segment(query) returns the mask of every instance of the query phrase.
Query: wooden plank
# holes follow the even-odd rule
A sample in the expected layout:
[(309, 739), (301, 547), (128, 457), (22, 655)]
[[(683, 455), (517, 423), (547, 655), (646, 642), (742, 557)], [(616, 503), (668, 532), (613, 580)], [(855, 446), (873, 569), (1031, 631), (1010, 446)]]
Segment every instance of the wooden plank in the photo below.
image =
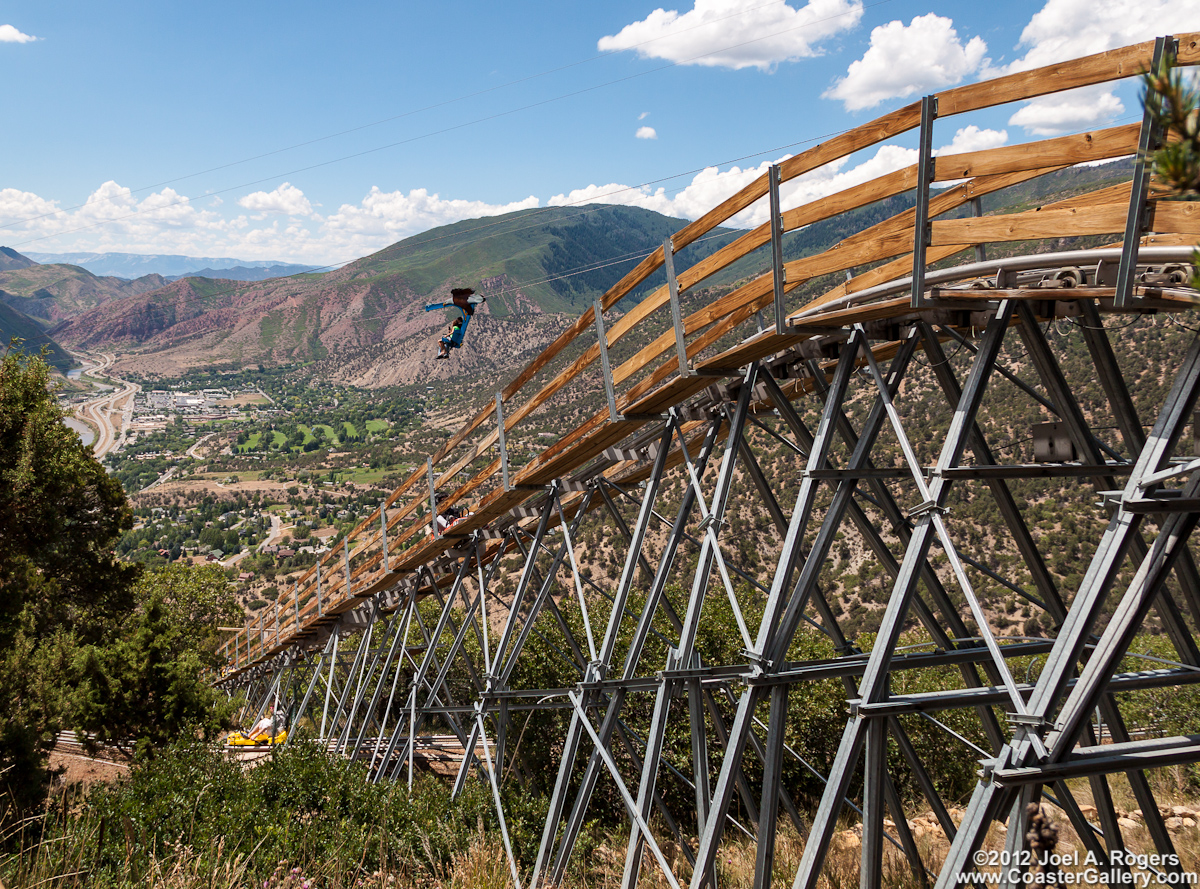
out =
[(884, 175), (825, 197), (819, 198), (805, 205), (783, 213), (784, 231), (791, 231), (819, 221), (833, 217), (912, 190), (917, 186), (917, 169), (916, 164)]
[[(620, 423), (602, 422), (591, 426), (590, 435), (573, 438), (571, 447), (561, 450), (549, 459), (540, 459), (522, 469), (516, 480), (518, 484), (547, 484), (554, 479), (564, 476), (572, 470), (582, 466), (594, 457), (623, 440), (632, 431), (640, 426), (645, 421), (628, 421)], [(607, 417), (606, 410), (603, 416)]]
[[(782, 162), (780, 166), (781, 183), (805, 173), (918, 126), (920, 121), (919, 103), (913, 103), (846, 132)], [(706, 214), (681, 229), (673, 239), (676, 250), (680, 250), (766, 195), (768, 190), (767, 176), (764, 174)]]
[(1156, 231), (1190, 235), (1200, 235), (1200, 204), (1181, 201), (1157, 201), (1152, 203), (1151, 228)]
[[(762, 308), (773, 299), (773, 295), (768, 289), (764, 294), (732, 311), (703, 334), (693, 339), (687, 348), (689, 359), (693, 359), (731, 330), (746, 320), (756, 311)], [(677, 363), (672, 360), (662, 364), (646, 378), (626, 392), (622, 403), (626, 405), (632, 404), (643, 397), (657, 385), (674, 376), (678, 370)]]
[(770, 225), (768, 221), (750, 231), (684, 271), (677, 273), (677, 278), (680, 294), (709, 276), (770, 243)]
[[(916, 186), (917, 176), (916, 165), (902, 169), (851, 187), (782, 213), (784, 231), (792, 231), (805, 226), (910, 190)], [(769, 222), (759, 226), (678, 275), (678, 279), (681, 293), (705, 278), (771, 242)]]
[(1195, 236), (1182, 234), (1170, 233), (1156, 233), (1143, 236), (1140, 243), (1145, 246), (1174, 246), (1187, 247), (1196, 245), (1196, 240)]
[[(790, 317), (811, 311), (845, 296), (864, 290), (910, 275), (912, 270), (912, 254), (910, 253), (863, 273), (862, 273), (826, 292), (808, 303)], [(926, 259), (928, 264), (933, 264), (951, 256), (963, 249), (967, 249), (972, 245), (956, 245), (955, 247), (927, 248)]]
[(962, 113), (1033, 98), (1047, 94), (1138, 75), (1150, 66), (1154, 41), (1141, 43), (1050, 65), (944, 91), (937, 94), (939, 118), (943, 118)]
[(931, 244), (935, 246), (958, 245), (985, 242), (1001, 242), (1111, 233), (1123, 231), (1129, 207), (1114, 203), (1109, 205), (1059, 209), (1037, 209), (1021, 213), (938, 221), (932, 223)]
[(708, 387), (713, 381), (706, 377), (692, 375), (685, 378), (676, 378), (630, 406), (630, 412), (643, 413), (663, 413), (670, 407), (683, 401)]
[[(545, 350), (531, 361), (502, 391), (504, 402), (510, 400), (529, 380), (555, 357), (586, 328), (594, 324), (594, 310), (590, 307)], [(664, 264), (663, 249), (660, 245), (642, 260), (639, 264), (606, 292), (601, 301), (603, 309), (608, 310)]]
[(920, 102), (915, 102), (833, 137), (827, 141), (790, 158), (780, 164), (781, 181), (784, 182), (919, 126), (920, 122)]
[(812, 337), (808, 334), (799, 334), (777, 335), (772, 328), (718, 355), (697, 364), (698, 369), (711, 372), (720, 371), (733, 372), (749, 363), (789, 348)]
[(1179, 43), (1176, 55), (1176, 63), (1180, 65), (1195, 65), (1200, 64), (1200, 33), (1193, 32), (1181, 35), (1175, 35)]
[(970, 152), (935, 157), (935, 181), (943, 181), (1040, 169), (1056, 165), (1069, 165), (1119, 157), (1137, 152), (1140, 123), (1092, 132), (1071, 135), (1041, 141)]
[[(772, 282), (769, 276), (761, 276), (753, 281), (738, 288), (684, 319), (685, 334), (690, 335), (713, 323), (718, 319), (744, 304), (746, 300), (761, 296), (771, 290)], [(621, 383), (640, 372), (652, 362), (675, 346), (674, 329), (670, 328), (613, 371), (614, 383)]]
[(882, 319), (902, 314), (902, 310), (911, 310), (911, 295), (905, 295), (871, 303), (807, 315), (803, 318), (803, 323), (823, 327), (833, 326), (844, 327), (857, 323)]
[[(931, 213), (943, 213), (970, 200), (1063, 168), (1063, 165), (1047, 168), (977, 178), (939, 195), (931, 202)], [(854, 277), (813, 300), (793, 314), (806, 313), (843, 296), (911, 275), (912, 258), (911, 251), (901, 254), (900, 258)], [(928, 264), (933, 264), (972, 246), (969, 242), (929, 248), (926, 259)], [(893, 220), (888, 220), (846, 240), (879, 237), (895, 237), (896, 228)], [(1048, 209), (1056, 209), (1073, 201), (1081, 205), (1091, 200), (1085, 195), (1048, 205)], [(1124, 189), (1124, 195), (1128, 194), (1128, 184), (1120, 184), (1113, 189)], [(1103, 193), (1107, 195), (1120, 193), (1106, 188)], [(802, 269), (796, 269), (797, 277), (804, 273)], [(913, 216), (910, 211), (906, 217), (911, 220)]]

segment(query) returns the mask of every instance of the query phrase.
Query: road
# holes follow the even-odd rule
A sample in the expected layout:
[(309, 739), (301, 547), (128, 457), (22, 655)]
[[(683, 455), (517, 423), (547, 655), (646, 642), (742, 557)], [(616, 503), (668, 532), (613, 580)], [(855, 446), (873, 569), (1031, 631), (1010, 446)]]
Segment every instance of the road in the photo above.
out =
[(191, 446), (185, 451), (185, 456), (195, 459), (201, 459), (196, 451), (204, 442), (213, 437), (217, 433), (207, 433), (202, 436)]
[[(77, 416), (97, 429), (96, 439), (93, 443), (93, 452), (98, 459), (122, 445), (127, 433), (132, 413), (132, 401), (141, 388), (136, 384), (109, 376), (116, 388), (84, 403), (77, 410)], [(116, 361), (113, 353), (99, 353), (95, 356), (87, 355), (88, 359), (99, 362), (84, 373), (89, 376), (96, 377), (107, 370)]]
[(259, 551), (269, 545), (276, 544), (282, 538), (285, 528), (281, 518), (275, 513), (270, 513), (271, 525), (271, 530), (267, 538), (260, 543), (258, 547)]
[[(278, 514), (270, 513), (271, 530), (268, 536), (260, 543), (254, 549), (260, 552), (267, 546), (277, 542), (282, 538), (284, 531), (294, 527), (290, 526), (285, 527)], [(247, 549), (219, 563), (223, 567), (229, 567), (235, 565), (250, 554), (253, 550)]]

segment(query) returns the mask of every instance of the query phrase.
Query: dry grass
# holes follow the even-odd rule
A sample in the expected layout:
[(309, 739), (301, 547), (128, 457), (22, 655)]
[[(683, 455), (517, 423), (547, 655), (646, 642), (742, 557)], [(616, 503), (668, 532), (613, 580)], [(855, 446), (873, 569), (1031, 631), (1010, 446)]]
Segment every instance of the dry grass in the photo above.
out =
[[(484, 830), (481, 823), (471, 845), (431, 872), (415, 864), (365, 874), (354, 866), (352, 849), (345, 862), (279, 862), (265, 885), (267, 889), (387, 889), (404, 885), (432, 889), (488, 889), (511, 885), (509, 864), (498, 835)], [(180, 844), (153, 858), (142, 885), (171, 889), (250, 889), (249, 873), (255, 851), (225, 846), (214, 850), (199, 850)], [(89, 849), (95, 846), (97, 824), (84, 820), (75, 831), (57, 836), (54, 849), (35, 844), (19, 853), (20, 864), (13, 870), (11, 857), (5, 869), (9, 887), (72, 887), (87, 884)], [(1183, 770), (1166, 769), (1153, 776), (1154, 789), (1185, 872), (1200, 871), (1200, 805), (1187, 790)], [(617, 889), (623, 876), (627, 833), (618, 830), (589, 852), (574, 859), (561, 889)], [(819, 889), (850, 889), (860, 883), (861, 825), (845, 821), (834, 837), (818, 883)], [(718, 853), (717, 876), (721, 889), (750, 889), (754, 883), (756, 844), (738, 834), (726, 837)], [(1110, 776), (1109, 783), (1128, 852), (1148, 855), (1156, 852), (1125, 776)], [(927, 867), (936, 874), (944, 860), (950, 844), (931, 813), (915, 816), (908, 822)], [(801, 859), (805, 842), (789, 823), (781, 823), (775, 851), (773, 886), (790, 886)], [(881, 889), (916, 889), (920, 884), (900, 850), (885, 842)], [(1044, 809), (1059, 830), (1058, 853), (1085, 856), (1086, 849), (1061, 810), (1047, 804)], [(665, 889), (670, 885), (650, 851), (645, 851), (638, 886), (644, 889)], [(660, 846), (676, 878), (685, 885), (691, 871), (679, 846), (664, 838)], [(1095, 809), (1087, 781), (1072, 782), (1072, 792), (1090, 820), (1095, 821)], [(1006, 838), (1005, 825), (995, 824), (989, 833), (983, 849), (1003, 850)], [(961, 821), (963, 809), (950, 809), (954, 822)], [(884, 826), (894, 834), (890, 820)]]

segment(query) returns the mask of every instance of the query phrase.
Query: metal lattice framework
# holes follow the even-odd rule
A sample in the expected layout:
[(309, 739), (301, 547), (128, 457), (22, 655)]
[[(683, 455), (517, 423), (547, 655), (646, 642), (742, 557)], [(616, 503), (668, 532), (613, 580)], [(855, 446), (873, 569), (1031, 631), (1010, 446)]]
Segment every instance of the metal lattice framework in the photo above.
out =
[[(1118, 695), (1132, 690), (1187, 686), (1200, 678), (1200, 574), (1187, 544), (1200, 513), (1200, 464), (1180, 448), (1200, 391), (1200, 338), (1151, 371), (1156, 387), (1126, 381), (1134, 360), (1110, 326), (1189, 314), (1200, 302), (1189, 286), (1191, 246), (1200, 236), (1200, 205), (1162, 200), (1141, 159), (1158, 141), (1150, 116), (1138, 124), (957, 156), (932, 155), (937, 120), (1053, 92), (1133, 75), (1169, 53), (1180, 65), (1200, 63), (1200, 34), (1147, 43), (931, 96), (788, 160), (668, 240), (573, 324), (334, 551), (228, 644), (223, 686), (246, 695), (251, 712), (281, 701), (335, 751), (366, 764), (374, 781), (412, 776), (417, 755), (448, 733), (464, 754), (454, 790), (475, 775), (491, 785), (516, 886), (560, 881), (601, 784), (623, 802), (630, 828), (623, 886), (635, 886), (642, 866), (659, 867), (669, 885), (718, 886), (717, 851), (728, 830), (756, 839), (756, 886), (770, 886), (781, 814), (805, 837), (795, 889), (814, 887), (845, 807), (862, 813), (861, 886), (880, 886), (885, 844), (897, 848), (920, 882), (952, 886), (995, 821), (1007, 823), (1009, 850), (1023, 848), (1028, 803), (1051, 799), (1100, 861), (1124, 846), (1108, 776), (1126, 776), (1159, 853), (1175, 851), (1145, 771), (1200, 760), (1200, 736), (1132, 740)], [(500, 784), (520, 763), (520, 727), (530, 712), (561, 713), (561, 760), (536, 861), (518, 864), (510, 849)], [(804, 816), (787, 786), (789, 699), (830, 678), (843, 683), (851, 711), (833, 762), (816, 769), (825, 788), (814, 814)], [(982, 776), (959, 824), (905, 729), (904, 716), (967, 713), (991, 749), (962, 752), (981, 761)], [(1049, 569), (1045, 538), (1013, 489), (1033, 479), (1051, 480), (1070, 509), (1087, 509), (1098, 533), (1079, 581), (1069, 588)], [(911, 129), (920, 137), (917, 164), (804, 206), (782, 208), (782, 184)], [(981, 215), (981, 196), (1087, 161), (1137, 155), (1133, 180), (1011, 215)], [(870, 650), (858, 649), (826, 567), (844, 539), (888, 586)], [(783, 262), (784, 233), (915, 189), (915, 206), (814, 256)], [(536, 413), (556, 395), (603, 390), (605, 407), (518, 467), (510, 455), (536, 438)], [(677, 270), (680, 251), (719, 224), (765, 198), (770, 220), (703, 261)], [(757, 250), (770, 251), (770, 271), (685, 314), (682, 298), (713, 274)], [(744, 649), (737, 663), (706, 663), (697, 644), (717, 598), (726, 602)], [(1016, 596), (1055, 628), (1049, 639), (1002, 634), (987, 604), (997, 593)], [(565, 664), (571, 683), (530, 689), (515, 679), (534, 634)], [(773, 526), (772, 545), (742, 564), (729, 504), (751, 503)], [(580, 533), (600, 520), (623, 568), (602, 581), (579, 569)], [(1053, 424), (1028, 461), (1001, 462), (1019, 437), (987, 400)], [(1131, 671), (1125, 655), (1148, 615), (1175, 648), (1174, 657)], [(915, 811), (932, 811), (951, 843), (945, 862), (928, 861), (907, 820)], [(957, 688), (896, 694), (890, 682), (903, 671), (957, 670)], [(981, 550), (950, 506), (983, 497), (996, 519)], [(607, 326), (603, 314), (659, 269), (667, 283)], [(837, 656), (815, 660), (796, 657), (796, 635), (806, 624), (826, 638)], [(1088, 237), (1095, 246), (1032, 256), (1005, 243)], [(436, 489), (475, 512), (439, 534)], [(906, 801), (888, 767), (898, 754), (921, 795)], [(1087, 777), (1098, 823), (1090, 823), (1067, 780)], [(801, 304), (800, 288), (844, 272), (847, 279)], [(691, 729), (687, 755), (665, 744), (672, 721)], [(1000, 551), (1019, 556), (1021, 571), (997, 570), (987, 556)], [(624, 346), (632, 330), (662, 332), (636, 353)], [(1011, 664), (1036, 656), (1040, 671), (1020, 681)], [(675, 867), (662, 850), (667, 836), (687, 862)], [(1091, 717), (1098, 712), (1112, 739), (1102, 746)], [(929, 644), (907, 648), (901, 634), (913, 628)], [(1073, 353), (1053, 329), (1070, 322)]]

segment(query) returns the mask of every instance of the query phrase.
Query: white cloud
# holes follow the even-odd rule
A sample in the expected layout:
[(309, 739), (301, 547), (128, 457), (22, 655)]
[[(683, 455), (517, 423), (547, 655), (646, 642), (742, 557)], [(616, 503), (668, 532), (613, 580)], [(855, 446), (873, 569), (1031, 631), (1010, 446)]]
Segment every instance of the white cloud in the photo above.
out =
[(637, 119), (640, 121), (646, 119), (651, 113), (647, 111), (644, 111), (639, 114)]
[(11, 188), (0, 189), (0, 235), (15, 231), (20, 227), (26, 230), (48, 228), (59, 224), (55, 220), (59, 213), (56, 202), (45, 199), (33, 193)]
[(238, 205), (253, 212), (264, 214), (279, 214), (291, 216), (304, 216), (313, 214), (313, 207), (301, 190), (285, 182), (270, 192), (258, 191), (244, 196), (237, 201)]
[(973, 124), (963, 128), (958, 129), (950, 143), (943, 147), (933, 152), (938, 155), (950, 155), (984, 150), (1001, 146), (1007, 142), (1008, 135), (1006, 130), (981, 129)]
[(206, 195), (194, 201), (168, 187), (141, 198), (111, 179), (93, 191), (78, 209), (61, 210), (56, 202), (13, 188), (0, 189), (0, 242), (20, 251), (170, 253), (197, 256), (233, 256), (246, 259), (271, 259), (319, 264), (348, 261), (380, 249), (413, 234), (456, 221), (538, 207), (536, 196), (504, 205), (468, 200), (445, 200), (423, 189), (386, 193), (375, 187), (359, 204), (344, 204), (330, 217), (322, 219), (299, 189), (286, 183), (271, 192), (259, 192), (240, 199), (241, 210)]
[(970, 74), (977, 72), (986, 63), (987, 44), (979, 37), (973, 37), (964, 44), (959, 38), (951, 19), (931, 13), (914, 18), (908, 26), (897, 20), (872, 29), (870, 46), (862, 58), (851, 63), (845, 76), (824, 93), (824, 97), (841, 100), (847, 110), (855, 111), (872, 107), (888, 99), (928, 93), (957, 83)]
[(344, 204), (325, 220), (325, 228), (330, 232), (342, 236), (382, 236), (392, 239), (378, 244), (379, 248), (399, 239), (435, 227), (466, 219), (497, 215), (536, 207), (540, 204), (536, 197), (530, 196), (521, 201), (500, 205), (483, 202), (458, 199), (447, 200), (424, 189), (413, 189), (406, 194), (401, 191), (385, 192), (373, 186), (370, 193), (357, 205)]
[(657, 132), (653, 127), (647, 126), (642, 126), (636, 130), (635, 137), (639, 139), (653, 140), (657, 139)]
[(1027, 48), (1026, 54), (1003, 69), (1005, 73), (1025, 70), (1152, 39), (1167, 32), (1178, 33), (1200, 30), (1200, 0), (1138, 0), (1137, 4), (1124, 0), (1047, 0), (1043, 8), (1037, 12), (1023, 30), (1018, 46)]
[[(1178, 33), (1200, 30), (1200, 0), (1140, 0), (1136, 5), (1126, 0), (1048, 0), (1022, 31), (1018, 47), (1026, 53), (1009, 64), (987, 73), (994, 75), (1023, 71), (1152, 39), (1168, 31)], [(1106, 124), (1124, 111), (1124, 105), (1111, 90), (1093, 88), (1032, 101), (1013, 115), (1008, 123), (1022, 126), (1035, 135), (1052, 135)]]
[[(345, 203), (329, 216), (287, 210), (310, 207), (300, 190), (287, 185), (266, 193), (261, 192), (220, 208), (211, 194), (194, 200), (167, 187), (141, 198), (111, 179), (98, 187), (78, 209), (62, 210), (56, 202), (15, 188), (0, 189), (0, 242), (21, 251), (159, 253), (283, 260), (321, 265), (349, 261), (421, 232), (461, 220), (492, 216), (542, 206), (536, 196), (501, 204), (465, 199), (446, 199), (426, 189), (386, 192), (375, 186), (356, 204)], [(679, 191), (670, 194), (663, 188), (591, 185), (549, 198), (545, 205), (556, 206), (602, 203), (638, 206), (682, 219), (696, 219), (766, 172), (769, 162), (749, 167), (707, 168), (693, 176)], [(883, 144), (871, 154), (837, 161), (784, 184), (781, 197), (785, 208), (796, 207), (916, 162), (916, 150)], [(972, 150), (1004, 143), (1005, 133), (968, 127), (958, 131), (943, 152)], [(760, 224), (768, 218), (765, 198), (731, 219), (730, 226), (744, 228)], [(258, 210), (273, 207), (271, 219)]]
[[(652, 190), (648, 186), (632, 187), (620, 184), (592, 185), (553, 196), (546, 202), (549, 207), (595, 203), (635, 206), (683, 219), (696, 219), (765, 173), (771, 162), (764, 162), (758, 166), (743, 168), (735, 166), (723, 171), (711, 166), (700, 172), (681, 190), (671, 195), (662, 187)], [(781, 189), (781, 204), (786, 209), (806, 204), (916, 163), (919, 153), (914, 149), (884, 144), (871, 155), (846, 168), (851, 159), (843, 158), (784, 183)], [(938, 149), (934, 153), (951, 154), (994, 147), (1006, 143), (1007, 132), (969, 126), (958, 130), (950, 143)], [(769, 211), (767, 199), (763, 198), (724, 224), (737, 228), (753, 227), (767, 221)], [(773, 162), (778, 164), (787, 159), (786, 155)]]
[(1103, 126), (1124, 112), (1124, 105), (1113, 92), (1102, 87), (1087, 87), (1062, 93), (1038, 98), (1026, 104), (1010, 117), (1009, 124), (1022, 127), (1032, 134), (1039, 136), (1051, 136)]
[(0, 43), (26, 43), (36, 41), (37, 37), (25, 34), (10, 24), (0, 25)]
[(820, 55), (819, 43), (857, 25), (863, 13), (862, 0), (812, 0), (803, 7), (793, 8), (783, 0), (695, 0), (693, 9), (683, 12), (657, 8), (644, 19), (628, 25), (615, 35), (602, 37), (598, 42), (600, 52), (634, 50), (643, 58), (661, 58), (676, 63), (740, 69), (751, 67), (767, 70), (781, 62)]

